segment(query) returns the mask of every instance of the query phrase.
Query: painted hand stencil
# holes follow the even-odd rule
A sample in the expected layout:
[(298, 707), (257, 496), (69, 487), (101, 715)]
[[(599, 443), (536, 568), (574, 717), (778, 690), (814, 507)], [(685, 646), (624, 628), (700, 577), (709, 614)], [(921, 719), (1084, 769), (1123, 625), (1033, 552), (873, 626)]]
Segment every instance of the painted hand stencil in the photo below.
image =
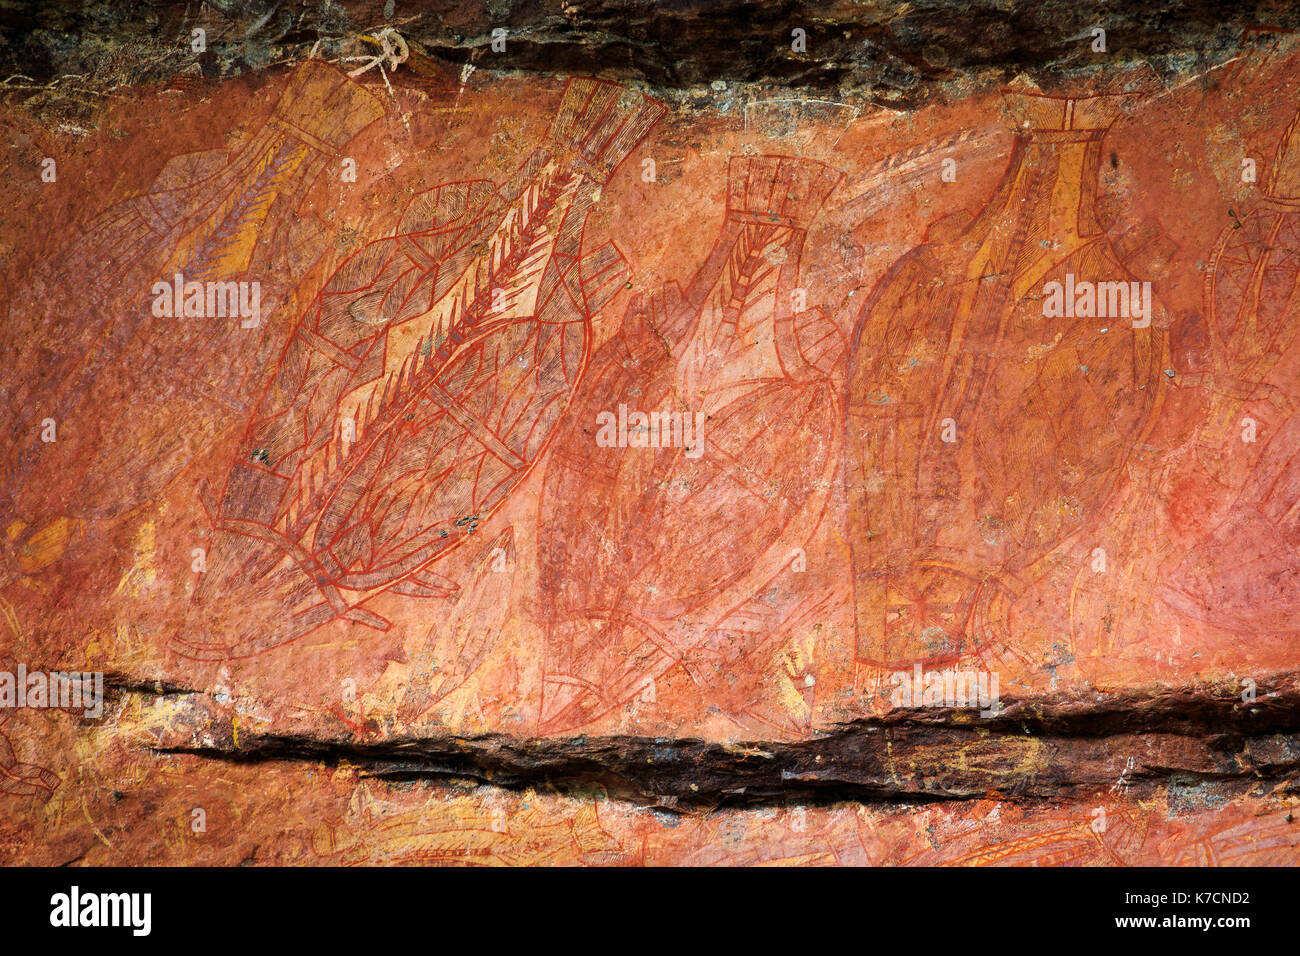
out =
[(1102, 139), (1124, 104), (1122, 97), (1067, 99), (1014, 95), (1006, 99), (1018, 131), (1011, 164), (996, 194), (973, 222), (942, 220), (931, 227), (927, 241), (897, 262), (881, 280), (859, 317), (850, 360), (846, 467), (859, 659), (888, 668), (947, 662), (1010, 642), (1009, 607), (1040, 561), (1103, 514), (1157, 405), (1164, 337), (1155, 304), (1124, 266), (1096, 220), (1094, 204)]
[[(44, 306), (43, 333), (22, 342), (19, 362), (34, 373), (19, 378), (11, 406), (15, 411), (15, 436), (27, 450), (8, 476), (15, 514), (26, 523), (23, 538), (41, 533), (52, 521), (118, 516), (159, 493), (197, 453), (233, 424), (245, 408), (247, 383), (282, 344), (267, 318), (292, 289), (272, 278), (307, 271), (321, 252), (321, 241), (296, 214), (304, 194), (323, 167), (382, 112), (378, 99), (332, 67), (311, 60), (296, 70), (271, 119), (232, 155), (218, 149), (170, 159), (148, 191), (104, 211), (72, 246), (35, 277), (25, 301)], [(32, 442), (46, 417), (57, 424), (57, 442)], [(178, 286), (182, 294), (177, 310), (176, 295), (158, 292)]]
[(397, 236), (370, 243), (341, 266), (296, 328), (250, 424), (218, 504), (211, 504), (217, 534), (191, 608), (192, 628), (178, 641), (183, 654), (203, 659), (247, 656), (281, 645), (339, 617), (386, 630), (388, 622), (360, 605), (385, 590), (417, 597), (447, 597), (457, 588), (430, 567), (467, 539), (529, 471), (548, 442), (590, 355), (591, 318), (625, 282), (626, 264), (614, 245), (583, 249), (584, 224), (601, 186), (664, 113), (661, 104), (611, 84), (577, 79), (569, 83), (549, 134), (555, 146), (536, 150), (499, 189), (482, 180), (437, 186), (409, 205)]
[[(582, 726), (637, 695), (706, 638), (712, 626), (782, 571), (811, 534), (824, 509), (837, 459), (838, 385), (845, 344), (839, 330), (817, 310), (807, 310), (798, 287), (799, 261), (809, 223), (842, 176), (821, 163), (773, 156), (731, 159), (727, 218), (709, 257), (684, 292), (675, 284), (630, 304), (618, 333), (598, 350), (548, 465), (541, 506), (540, 579), (547, 628), (542, 727), (547, 733)], [(601, 414), (607, 434), (596, 435)]]

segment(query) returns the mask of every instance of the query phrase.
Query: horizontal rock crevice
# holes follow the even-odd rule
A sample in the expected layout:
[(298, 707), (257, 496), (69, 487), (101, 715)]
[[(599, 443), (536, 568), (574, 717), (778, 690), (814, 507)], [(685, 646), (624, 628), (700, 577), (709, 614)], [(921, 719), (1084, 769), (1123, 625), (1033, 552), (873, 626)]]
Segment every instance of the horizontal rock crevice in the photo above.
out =
[[(699, 739), (632, 736), (529, 738), (501, 734), (398, 736), (364, 740), (351, 733), (234, 732), (214, 721), (201, 740), (151, 748), (159, 754), (187, 754), (214, 760), (245, 762), (285, 761), (354, 766), (364, 774), (391, 781), (461, 782), (517, 790), (533, 788), (572, 794), (601, 789), (610, 798), (683, 810), (798, 804), (921, 802), (994, 798), (1028, 802), (1082, 798), (1113, 792), (1141, 796), (1161, 788), (1206, 788), (1223, 797), (1260, 787), (1289, 789), (1300, 767), (1300, 675), (1290, 674), (1269, 678), (1256, 701), (1244, 702), (1231, 684), (1124, 693), (1099, 699), (1006, 702), (999, 716), (983, 718), (968, 709), (900, 710), (883, 717), (851, 721), (806, 741), (711, 742)], [(152, 683), (136, 680), (125, 692), (140, 693)]]

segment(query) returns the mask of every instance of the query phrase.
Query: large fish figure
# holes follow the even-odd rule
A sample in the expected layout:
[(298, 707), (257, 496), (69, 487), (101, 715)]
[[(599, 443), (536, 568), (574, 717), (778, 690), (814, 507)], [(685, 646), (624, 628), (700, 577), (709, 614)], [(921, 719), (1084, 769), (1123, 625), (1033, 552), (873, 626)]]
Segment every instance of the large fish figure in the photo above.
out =
[(546, 446), (590, 357), (592, 317), (626, 283), (626, 261), (611, 243), (589, 251), (583, 243), (585, 222), (604, 182), (665, 112), (663, 105), (613, 84), (575, 79), (568, 84), (549, 135), (553, 145), (536, 150), (500, 189), (481, 181), (450, 183), (423, 195), (407, 209), (400, 235), (370, 243), (340, 267), (298, 325), (250, 424), (219, 501), (210, 503), (216, 534), (178, 646), (183, 654), (204, 660), (248, 656), (279, 646), (339, 617), (385, 630), (390, 623), (361, 605), (387, 590), (415, 597), (447, 597), (457, 588), (431, 567), (470, 537), (531, 469)]
[[(1114, 95), (1074, 99), (1015, 94), (1005, 100), (1017, 132), (1011, 161), (997, 191), (979, 216), (939, 220), (923, 242), (891, 267), (864, 306), (855, 330), (850, 358), (845, 456), (859, 660), (885, 668), (931, 666), (1011, 646), (1010, 608), (1045, 558), (1108, 514), (1130, 458), (1158, 409), (1166, 324), (1143, 277), (1130, 275), (1097, 219), (1095, 200), (1103, 137), (1129, 100)], [(1070, 299), (1063, 315), (1051, 298), (1054, 289)]]
[[(799, 260), (809, 225), (842, 175), (819, 162), (775, 156), (733, 157), (729, 167), (727, 217), (712, 251), (684, 292), (675, 284), (630, 304), (619, 332), (599, 349), (547, 467), (541, 508), (540, 581), (547, 633), (541, 729), (554, 733), (589, 723), (641, 693), (707, 637), (711, 627), (795, 562), (821, 515), (837, 464), (844, 337), (833, 323), (800, 301)], [(632, 419), (626, 442), (597, 441), (600, 416)]]
[(1205, 286), (1206, 313), (1217, 388), (1198, 446), (1191, 480), (1195, 485), (1212, 489), (1221, 506), (1196, 511), (1199, 539), (1182, 558), (1163, 589), (1164, 600), (1175, 609), (1216, 626), (1251, 636), (1300, 630), (1300, 432), (1300, 118), (1298, 114), (1284, 133), (1260, 201), (1246, 217), (1223, 230), (1210, 261)]
[[(379, 99), (334, 67), (312, 60), (296, 69), (270, 120), (232, 154), (220, 149), (170, 159), (147, 192), (117, 204), (96, 218), (76, 241), (32, 278), (20, 301), (43, 311), (35, 332), (18, 343), (21, 378), (4, 389), (14, 414), (14, 448), (4, 486), (20, 526), (14, 538), (18, 548), (56, 521), (117, 517), (155, 495), (218, 436), (248, 412), (248, 381), (282, 345), (290, 323), (272, 323), (268, 317), (292, 290), (277, 278), (306, 272), (321, 254), (324, 243), (297, 214), (305, 193), (329, 161), (337, 160), (350, 140), (383, 114)], [(176, 294), (159, 297), (161, 288), (198, 291), (174, 308)], [(54, 420), (56, 441), (39, 441), (45, 419)], [(250, 306), (248, 317), (237, 312), (240, 303)]]

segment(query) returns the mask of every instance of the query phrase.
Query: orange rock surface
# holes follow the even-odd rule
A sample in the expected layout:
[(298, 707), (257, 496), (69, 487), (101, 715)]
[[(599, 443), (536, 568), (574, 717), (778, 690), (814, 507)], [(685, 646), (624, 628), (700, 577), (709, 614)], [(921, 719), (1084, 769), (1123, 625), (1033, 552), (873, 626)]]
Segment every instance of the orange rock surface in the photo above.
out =
[[(0, 393), (11, 423), (0, 466), (0, 671), (105, 673), (103, 716), (64, 706), (0, 708), (0, 859), (10, 863), (887, 864), (1296, 864), (1294, 749), (1300, 741), (1300, 127), (1295, 108), (1300, 58), (1256, 52), (1178, 87), (1136, 68), (1046, 93), (1025, 82), (907, 111), (715, 90), (678, 100), (595, 78), (361, 76), (313, 59), (277, 75), (119, 96), (86, 136), (48, 130), (15, 110), (3, 116), (9, 195), (0, 230), (5, 269)], [(842, 768), (846, 727), (865, 734), (863, 764)], [(972, 676), (969, 699), (952, 699), (953, 674)], [(767, 783), (763, 760), (794, 768)], [(1042, 723), (1019, 733), (1004, 710)]]

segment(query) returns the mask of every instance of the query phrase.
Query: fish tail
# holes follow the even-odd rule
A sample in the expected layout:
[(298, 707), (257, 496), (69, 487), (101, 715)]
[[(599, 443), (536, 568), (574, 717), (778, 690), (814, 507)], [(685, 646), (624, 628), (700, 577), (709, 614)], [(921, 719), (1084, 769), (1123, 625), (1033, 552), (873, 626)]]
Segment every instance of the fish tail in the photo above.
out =
[(579, 156), (588, 168), (584, 172), (597, 182), (606, 183), (626, 157), (666, 113), (666, 107), (657, 100), (613, 83), (584, 78), (576, 78), (569, 81), (549, 133), (550, 139)]
[(843, 177), (842, 172), (817, 161), (779, 156), (733, 156), (728, 167), (728, 218), (736, 221), (751, 222), (762, 225), (785, 225), (806, 230)]

